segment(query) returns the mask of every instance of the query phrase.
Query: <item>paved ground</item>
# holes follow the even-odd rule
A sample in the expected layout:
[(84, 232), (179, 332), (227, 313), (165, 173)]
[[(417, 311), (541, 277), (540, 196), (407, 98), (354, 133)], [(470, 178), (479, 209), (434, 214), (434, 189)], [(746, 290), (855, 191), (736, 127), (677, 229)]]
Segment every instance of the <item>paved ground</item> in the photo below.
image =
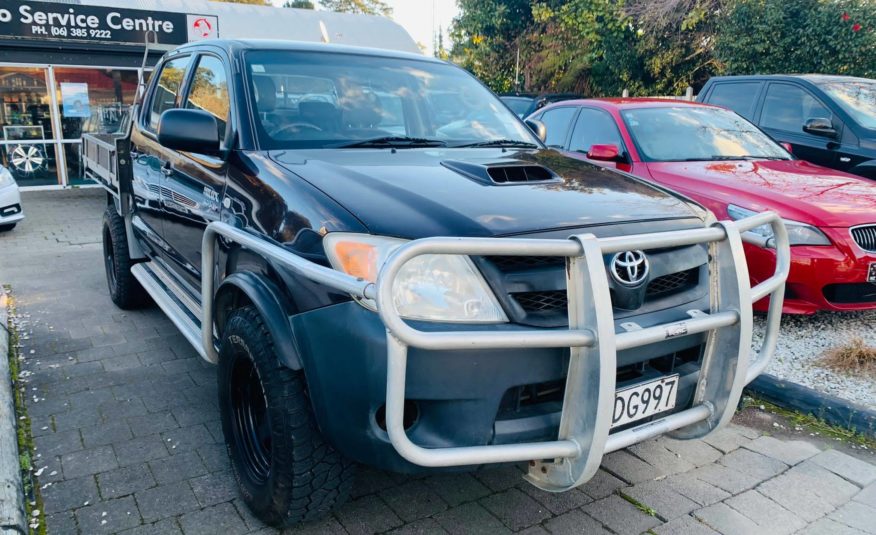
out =
[[(30, 389), (28, 407), (36, 437), (39, 475), (50, 534), (71, 533), (274, 533), (254, 519), (239, 500), (231, 477), (219, 427), (213, 368), (202, 363), (157, 308), (132, 313), (116, 310), (107, 296), (98, 240), (102, 198), (98, 190), (24, 194), (28, 218), (15, 232), (0, 236), (0, 283), (12, 283), (24, 329), (24, 367)], [(400, 533), (644, 533), (818, 533), (829, 534), (876, 533), (876, 466), (811, 440), (780, 440), (748, 427), (735, 425), (705, 441), (680, 442), (660, 439), (609, 455), (595, 479), (576, 491), (555, 495), (539, 492), (521, 480), (521, 469), (511, 465), (471, 474), (412, 478), (364, 469), (357, 483), (354, 500), (324, 522), (298, 530), (317, 533), (370, 533), (396, 530)]]

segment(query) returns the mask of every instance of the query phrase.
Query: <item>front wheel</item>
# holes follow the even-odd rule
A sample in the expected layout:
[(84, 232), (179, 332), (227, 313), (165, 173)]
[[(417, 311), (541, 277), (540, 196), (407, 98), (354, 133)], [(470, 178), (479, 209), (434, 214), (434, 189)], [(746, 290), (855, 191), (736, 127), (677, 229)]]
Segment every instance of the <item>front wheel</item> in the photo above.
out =
[(323, 517), (348, 499), (352, 487), (355, 465), (344, 457), (323, 439), (317, 426), (306, 392), (303, 374), (282, 366), (277, 358), (270, 335), (257, 311), (252, 307), (244, 307), (232, 313), (227, 321), (221, 341), (218, 368), (219, 401), (223, 430), (234, 473), (243, 499), (258, 518), (274, 527), (286, 527)]

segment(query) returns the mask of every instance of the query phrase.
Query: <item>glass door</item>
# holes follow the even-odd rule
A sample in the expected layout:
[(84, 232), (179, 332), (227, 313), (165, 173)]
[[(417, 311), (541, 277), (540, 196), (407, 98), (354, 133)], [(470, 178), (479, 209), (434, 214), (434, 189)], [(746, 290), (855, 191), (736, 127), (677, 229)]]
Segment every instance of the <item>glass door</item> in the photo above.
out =
[(0, 163), (8, 169), (20, 186), (60, 185), (58, 170), (59, 165), (53, 140), (54, 136), (51, 99), (48, 90), (48, 69), (39, 67), (1, 66), (0, 71)]

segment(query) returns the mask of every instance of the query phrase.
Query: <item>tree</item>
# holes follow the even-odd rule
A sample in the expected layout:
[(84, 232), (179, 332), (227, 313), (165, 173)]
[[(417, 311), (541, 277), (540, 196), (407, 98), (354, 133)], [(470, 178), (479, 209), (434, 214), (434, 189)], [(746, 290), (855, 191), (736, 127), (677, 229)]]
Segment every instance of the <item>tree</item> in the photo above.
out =
[(434, 56), (439, 59), (445, 60), (449, 59), (449, 53), (445, 48), (444, 41), (443, 30), (441, 26), (439, 26), (437, 35), (436, 36), (435, 43), (433, 44)]
[(715, 38), (715, 55), (721, 72), (732, 74), (767, 73), (817, 73), (840, 74), (870, 77), (876, 76), (876, 13), (871, 2), (864, 0), (735, 0), (717, 30)]
[(315, 6), (313, 2), (309, 0), (288, 0), (284, 3), (283, 7), (288, 8), (309, 9), (314, 10)]
[(372, 15), (390, 16), (392, 12), (392, 8), (387, 4), (380, 0), (318, 0), (324, 8), (332, 11), (350, 13), (358, 13)]

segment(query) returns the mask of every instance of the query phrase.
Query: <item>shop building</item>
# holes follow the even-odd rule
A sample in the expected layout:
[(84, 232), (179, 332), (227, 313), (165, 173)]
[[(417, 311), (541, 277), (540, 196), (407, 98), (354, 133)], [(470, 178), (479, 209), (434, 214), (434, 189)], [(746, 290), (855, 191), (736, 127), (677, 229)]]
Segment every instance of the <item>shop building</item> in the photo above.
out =
[[(58, 188), (90, 184), (82, 172), (81, 134), (86, 133), (113, 133), (124, 126), (135, 98), (145, 56), (146, 74), (164, 52), (188, 41), (215, 38), (264, 38), (337, 43), (418, 52), (417, 46), (405, 30), (387, 18), (318, 11), (224, 3), (201, 0), (112, 0), (44, 1), (0, 0), (0, 163), (9, 169), (21, 188)], [(147, 38), (157, 42), (146, 47)]]

